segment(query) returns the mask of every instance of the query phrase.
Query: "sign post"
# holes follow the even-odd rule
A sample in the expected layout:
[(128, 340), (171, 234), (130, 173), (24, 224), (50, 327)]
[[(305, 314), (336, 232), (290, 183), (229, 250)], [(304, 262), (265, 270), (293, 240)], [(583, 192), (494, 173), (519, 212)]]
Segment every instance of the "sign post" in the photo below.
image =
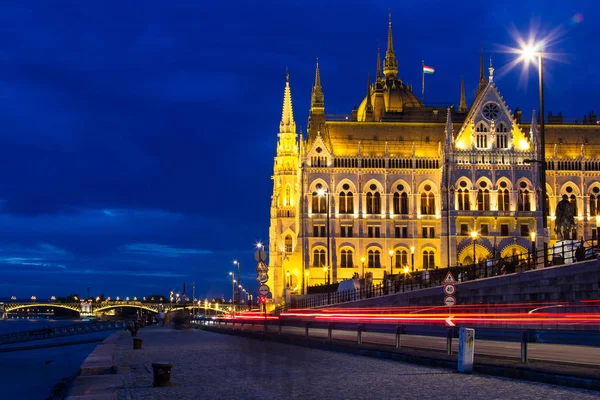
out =
[(266, 258), (266, 253), (263, 248), (259, 248), (254, 254), (254, 258), (258, 263), (256, 269), (257, 275), (256, 279), (260, 284), (258, 291), (259, 297), (259, 301), (264, 310), (265, 322), (265, 334), (267, 328), (266, 321), (267, 323), (266, 302), (267, 297), (270, 292), (270, 288), (266, 283), (269, 278), (268, 273), (269, 269), (265, 262)]
[[(450, 271), (449, 271), (446, 276), (442, 282), (444, 286), (443, 289), (445, 297), (444, 296), (443, 304), (449, 307), (449, 313), (450, 311), (450, 307), (454, 306), (457, 303), (455, 295), (456, 293), (456, 281), (454, 277)], [(447, 326), (454, 326), (455, 324), (451, 321), (453, 317), (450, 315), (446, 321)]]

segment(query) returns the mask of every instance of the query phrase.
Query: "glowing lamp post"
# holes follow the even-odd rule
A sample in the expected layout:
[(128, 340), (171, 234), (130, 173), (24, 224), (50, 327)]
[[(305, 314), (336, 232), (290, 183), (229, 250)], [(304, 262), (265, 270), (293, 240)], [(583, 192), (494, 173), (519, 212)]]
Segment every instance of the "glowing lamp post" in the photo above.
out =
[(393, 275), (393, 259), (394, 251), (390, 249), (388, 253), (390, 257), (390, 275)]
[(414, 260), (415, 246), (411, 246), (410, 251), (411, 249), (411, 269), (414, 273)]
[(232, 283), (231, 282), (232, 288), (231, 290), (232, 294), (232, 304), (233, 306), (234, 298), (234, 286), (235, 282), (234, 278), (234, 274), (233, 272), (229, 272), (230, 277), (231, 275)]
[(362, 272), (362, 276), (363, 280), (365, 278), (364, 267), (365, 259), (366, 261), (365, 257), (361, 257)]
[[(319, 186), (317, 193), (319, 197), (325, 197), (326, 203), (325, 202), (326, 222), (326, 228), (327, 250), (326, 267), (326, 271), (329, 271), (330, 261), (330, 227), (329, 198), (329, 194), (326, 190)], [(328, 274), (327, 284), (330, 284), (329, 272)], [(328, 291), (329, 293), (329, 288)]]
[(547, 219), (548, 211), (546, 208), (546, 195), (547, 197), (546, 182), (545, 127), (544, 120), (545, 117), (544, 106), (543, 71), (543, 52), (542, 54), (543, 42), (533, 43), (533, 39), (526, 42), (522, 41), (521, 45), (519, 61), (523, 61), (527, 66), (528, 63), (537, 61), (538, 67), (539, 88), (540, 108), (540, 115), (539, 122), (540, 126), (539, 137), (540, 148), (539, 161), (541, 196), (541, 207), (543, 232), (542, 233), (544, 253), (543, 258), (545, 268), (548, 251), (548, 244)]
[[(240, 263), (238, 260), (234, 260), (233, 263), (233, 264), (237, 266), (237, 279), (238, 283), (241, 283), (240, 278)], [(241, 298), (240, 294), (240, 290), (238, 288), (236, 295), (237, 293), (237, 305), (239, 309), (240, 303), (240, 298)]]
[(530, 233), (531, 241), (533, 262), (532, 264), (534, 269), (536, 268), (537, 264), (537, 260), (536, 243), (535, 241), (536, 237), (536, 233), (537, 232), (533, 231)]
[(471, 233), (471, 237), (473, 241), (473, 265), (477, 264), (476, 263), (476, 241), (478, 237), (478, 232), (475, 230), (474, 229)]

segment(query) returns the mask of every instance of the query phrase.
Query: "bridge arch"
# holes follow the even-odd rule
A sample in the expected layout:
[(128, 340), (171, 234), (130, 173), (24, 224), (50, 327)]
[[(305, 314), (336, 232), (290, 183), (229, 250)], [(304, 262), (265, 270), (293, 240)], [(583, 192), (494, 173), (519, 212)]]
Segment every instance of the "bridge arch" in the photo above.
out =
[(102, 312), (117, 308), (126, 308), (124, 307), (143, 309), (151, 312), (158, 313), (158, 306), (153, 307), (149, 305), (141, 304), (107, 304), (109, 305), (105, 305), (98, 308), (93, 308), (93, 312), (96, 313)]
[(5, 306), (5, 311), (8, 313), (19, 309), (30, 308), (50, 307), (53, 308), (61, 308), (66, 309), (80, 313), (81, 309), (79, 305), (70, 304), (54, 303), (20, 303), (16, 304), (6, 303)]

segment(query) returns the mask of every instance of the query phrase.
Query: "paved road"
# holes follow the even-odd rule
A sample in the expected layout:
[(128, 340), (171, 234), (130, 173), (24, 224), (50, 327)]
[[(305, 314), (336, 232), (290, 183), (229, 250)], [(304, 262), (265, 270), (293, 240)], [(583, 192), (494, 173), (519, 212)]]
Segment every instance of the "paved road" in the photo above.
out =
[[(536, 360), (600, 366), (600, 347), (535, 343), (528, 343), (528, 355), (530, 360)], [(516, 342), (477, 340), (477, 332), (476, 336), (475, 349), (476, 354), (503, 357), (520, 358), (520, 343)], [(446, 338), (410, 335), (401, 335), (401, 346), (433, 350), (446, 351)], [(364, 343), (382, 344), (388, 346), (395, 346), (395, 335), (382, 333), (365, 332), (362, 337)], [(332, 338), (352, 341), (356, 341), (356, 332), (333, 330)], [(295, 335), (304, 336), (304, 328), (288, 327), (283, 327), (282, 333)], [(324, 329), (309, 329), (309, 335), (314, 337), (327, 338), (328, 332)], [(458, 339), (454, 338), (453, 343), (453, 351), (458, 353)], [(276, 332), (278, 328), (270, 327), (269, 332)], [(262, 329), (262, 325), (255, 325), (257, 331)], [(251, 326), (246, 325), (244, 330), (250, 330)], [(239, 329), (238, 324), (235, 329)]]
[[(119, 374), (125, 374), (125, 388), (117, 391), (119, 400), (179, 399), (262, 399), (331, 399), (412, 399), (416, 398), (473, 399), (599, 399), (600, 393), (478, 375), (465, 375), (446, 370), (307, 348), (197, 330), (176, 331), (165, 327), (150, 327), (140, 331), (139, 336), (144, 339), (144, 350), (132, 350), (131, 338), (123, 335), (119, 342), (116, 357)], [(166, 361), (173, 363), (172, 380), (175, 386), (167, 388), (152, 388), (151, 362)]]

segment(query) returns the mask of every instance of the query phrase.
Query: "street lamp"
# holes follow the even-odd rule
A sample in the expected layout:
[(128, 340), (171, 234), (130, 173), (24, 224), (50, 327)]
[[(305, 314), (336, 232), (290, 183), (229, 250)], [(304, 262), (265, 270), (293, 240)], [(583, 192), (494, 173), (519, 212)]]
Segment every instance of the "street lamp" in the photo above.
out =
[(362, 271), (362, 277), (364, 280), (365, 276), (364, 269), (365, 257), (361, 257)]
[(325, 266), (324, 268), (323, 266), (324, 275), (324, 279), (326, 284), (329, 285), (329, 270), (327, 266)]
[[(240, 284), (241, 283), (240, 278), (240, 262), (236, 260), (234, 260), (232, 264), (237, 265), (237, 280)], [(241, 298), (239, 289), (238, 289), (237, 293), (237, 297), (238, 309), (240, 305), (240, 298)]]
[[(325, 196), (326, 202), (326, 229), (327, 249), (327, 253), (326, 266), (328, 271), (330, 264), (330, 226), (329, 203), (329, 194), (326, 190), (321, 187), (319, 187), (317, 191), (318, 196), (321, 197)], [(330, 279), (328, 273), (328, 285)]]
[[(303, 277), (302, 288), (303, 286), (303, 294), (307, 294), (307, 288), (309, 285), (309, 278), (310, 274), (309, 271), (306, 271)], [(305, 287), (304, 276), (306, 280), (306, 289)]]
[(535, 269), (537, 265), (537, 261), (536, 244), (535, 240), (536, 238), (536, 233), (537, 232), (533, 231), (530, 233), (532, 250), (533, 262), (533, 268)]
[(289, 271), (286, 271), (286, 287), (289, 288), (290, 288), (291, 284), (290, 286), (290, 275)]
[(231, 275), (232, 283), (232, 290), (231, 288), (232, 294), (232, 305), (233, 307), (234, 297), (234, 282), (235, 284), (234, 276), (233, 272), (229, 272), (230, 277)]
[(388, 253), (390, 257), (390, 275), (393, 275), (393, 259), (394, 251), (390, 249)]
[(476, 241), (478, 236), (478, 232), (475, 230), (474, 229), (471, 233), (471, 237), (473, 241), (473, 265), (477, 264), (476, 263)]
[(414, 273), (414, 258), (415, 246), (411, 246), (410, 251), (411, 249), (411, 269)]
[(542, 231), (544, 252), (543, 257), (545, 268), (547, 259), (548, 249), (547, 218), (548, 211), (546, 208), (546, 198), (547, 194), (546, 185), (546, 163), (545, 140), (545, 130), (544, 117), (545, 119), (544, 104), (543, 75), (543, 54), (542, 50), (543, 42), (533, 43), (533, 39), (527, 42), (522, 41), (520, 53), (521, 55), (520, 60), (526, 63), (535, 61), (537, 57), (538, 69), (539, 89), (540, 107), (540, 116), (539, 120), (540, 128), (539, 134), (540, 154), (538, 155), (540, 163), (540, 169), (541, 203), (542, 222), (543, 232)]

